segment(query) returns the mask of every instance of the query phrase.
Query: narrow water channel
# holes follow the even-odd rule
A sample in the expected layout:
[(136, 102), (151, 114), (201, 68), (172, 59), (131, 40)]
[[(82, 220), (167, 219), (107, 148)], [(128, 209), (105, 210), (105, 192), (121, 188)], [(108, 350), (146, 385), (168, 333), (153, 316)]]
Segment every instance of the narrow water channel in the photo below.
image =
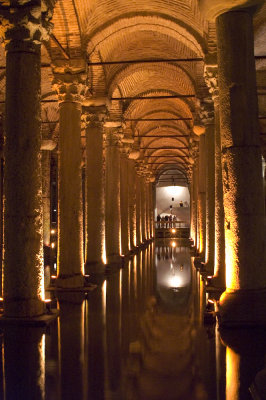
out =
[(255, 381), (265, 380), (265, 332), (255, 330), (225, 331), (222, 341), (216, 324), (204, 325), (203, 315), (206, 303), (206, 296), (202, 280), (195, 269), (191, 267), (190, 249), (184, 240), (170, 240), (151, 244), (121, 269), (109, 275), (97, 289), (85, 296), (79, 293), (61, 295), (58, 299), (59, 319), (47, 328), (13, 327), (5, 328), (1, 334), (2, 354), (0, 362), (0, 399), (9, 400), (179, 400), (246, 400), (257, 399), (251, 395), (250, 387), (256, 388)]

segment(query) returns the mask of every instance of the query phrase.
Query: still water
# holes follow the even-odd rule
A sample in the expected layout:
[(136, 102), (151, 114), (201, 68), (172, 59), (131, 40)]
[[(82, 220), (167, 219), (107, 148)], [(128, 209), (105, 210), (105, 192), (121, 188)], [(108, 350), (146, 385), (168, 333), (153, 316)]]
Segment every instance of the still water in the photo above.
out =
[(197, 271), (191, 268), (190, 250), (184, 241), (173, 240), (150, 245), (120, 270), (107, 276), (104, 282), (86, 296), (78, 293), (60, 295), (56, 302), (61, 316), (47, 328), (12, 327), (3, 329), (1, 337), (2, 352), (1, 365), (0, 399), (9, 400), (176, 400), (245, 400), (258, 399), (251, 395), (249, 388), (257, 375), (257, 379), (265, 379), (265, 332), (250, 330), (221, 332), (222, 340), (216, 324), (204, 325), (203, 320), (206, 298), (203, 284)]

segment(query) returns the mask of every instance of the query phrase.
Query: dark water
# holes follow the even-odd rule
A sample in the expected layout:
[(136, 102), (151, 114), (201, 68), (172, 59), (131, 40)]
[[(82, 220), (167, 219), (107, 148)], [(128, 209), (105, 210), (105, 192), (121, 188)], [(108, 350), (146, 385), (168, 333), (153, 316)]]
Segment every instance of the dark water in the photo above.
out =
[(2, 353), (0, 364), (0, 398), (7, 400), (89, 400), (171, 400), (251, 400), (250, 387), (258, 371), (260, 380), (265, 383), (265, 332), (247, 330), (222, 332), (222, 342), (216, 325), (204, 326), (203, 317), (206, 301), (206, 296), (200, 276), (191, 266), (189, 248), (178, 240), (150, 246), (133, 259), (122, 269), (116, 273), (110, 274), (101, 286), (87, 296), (76, 294), (61, 295), (57, 302), (61, 317), (47, 329), (19, 327), (6, 328), (1, 335)]

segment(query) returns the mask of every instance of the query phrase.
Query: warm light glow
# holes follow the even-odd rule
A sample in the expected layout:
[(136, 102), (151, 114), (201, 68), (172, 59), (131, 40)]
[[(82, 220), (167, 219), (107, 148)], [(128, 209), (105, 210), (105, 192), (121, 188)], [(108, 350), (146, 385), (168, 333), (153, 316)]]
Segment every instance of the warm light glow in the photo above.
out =
[(49, 299), (45, 299), (44, 301), (45, 303), (49, 303), (53, 300)]
[(55, 243), (53, 243), (55, 242), (51, 243), (51, 248), (55, 248)]
[(102, 244), (102, 261), (105, 266), (107, 263), (106, 249), (105, 242), (105, 237)]
[(3, 297), (0, 297), (0, 301), (3, 301)]
[(105, 325), (106, 321), (106, 301), (107, 285), (107, 281), (105, 280), (102, 285), (102, 296), (103, 312), (103, 322)]
[(40, 360), (39, 379), (38, 386), (39, 386), (41, 393), (41, 398), (44, 399), (45, 397), (45, 334), (43, 334), (41, 339), (40, 348)]
[(182, 281), (180, 276), (172, 275), (174, 276), (170, 277), (169, 282), (169, 287), (177, 288), (181, 286), (182, 285)]
[(173, 228), (172, 230), (171, 228), (171, 232), (174, 233), (176, 232), (176, 229)]
[(239, 398), (240, 392), (239, 394), (240, 388), (240, 356), (233, 351), (233, 350), (228, 347), (226, 349), (226, 398), (232, 400), (238, 400)]
[(165, 187), (165, 189), (168, 195), (172, 196), (170, 197), (176, 197), (174, 196), (178, 197), (178, 195), (180, 195), (186, 188), (179, 186), (167, 186), (169, 187)]
[(171, 247), (175, 248), (177, 246), (176, 242), (171, 242)]
[(236, 250), (238, 246), (238, 241), (236, 236), (234, 236), (233, 232), (230, 230), (226, 229), (225, 232), (225, 240), (226, 246), (225, 250), (226, 254), (226, 288), (234, 289), (236, 290), (240, 288), (239, 282), (238, 271), (239, 273), (239, 268), (237, 268), (237, 263), (238, 265), (236, 254)]
[(58, 277), (55, 275), (51, 275), (52, 280), (53, 279), (56, 279)]
[(53, 236), (56, 232), (56, 230), (54, 229), (53, 230), (52, 228), (51, 233)]

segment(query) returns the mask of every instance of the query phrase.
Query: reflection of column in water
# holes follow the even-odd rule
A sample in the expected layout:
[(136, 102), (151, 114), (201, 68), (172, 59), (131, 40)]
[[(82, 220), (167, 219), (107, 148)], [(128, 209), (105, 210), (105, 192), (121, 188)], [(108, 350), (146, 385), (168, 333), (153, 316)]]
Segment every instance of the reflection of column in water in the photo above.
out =
[(91, 293), (88, 302), (86, 299), (86, 308), (87, 312), (86, 318), (87, 328), (85, 332), (85, 339), (87, 342), (85, 360), (87, 357), (87, 384), (88, 382), (87, 394), (88, 398), (103, 400), (104, 398), (104, 379), (105, 375), (104, 366), (104, 360), (105, 356), (104, 351), (105, 323), (105, 281), (101, 286)]
[(155, 262), (155, 245), (153, 242), (152, 244), (150, 256), (151, 264), (151, 291), (153, 294), (156, 290), (157, 286), (157, 276)]
[(60, 393), (60, 381), (59, 377), (60, 375), (58, 359), (59, 360), (58, 350), (59, 352), (58, 345), (58, 319), (57, 322), (50, 325), (49, 328), (49, 333), (45, 337), (45, 394), (47, 399), (54, 398), (59, 399), (61, 398)]
[(32, 328), (26, 327), (12, 326), (4, 328), (4, 385), (5, 395), (3, 398), (7, 400), (24, 399), (36, 399), (45, 400), (45, 360), (44, 335), (43, 328)]
[(59, 325), (59, 342), (60, 376), (61, 380), (60, 384), (61, 388), (61, 399), (68, 399), (83, 398), (83, 386), (84, 346), (84, 295), (80, 293), (58, 293), (58, 299), (60, 312)]
[(2, 333), (0, 336), (0, 347), (1, 351), (0, 358), (0, 397), (1, 399), (5, 399), (6, 398), (4, 390), (5, 384), (4, 366), (4, 338)]
[(136, 289), (137, 295), (136, 300), (137, 306), (137, 310), (140, 311), (142, 298), (142, 278), (141, 274), (142, 262), (142, 252), (143, 254), (142, 250), (137, 256), (136, 265), (136, 282), (137, 284)]
[[(129, 276), (130, 278), (129, 271), (129, 265), (128, 265), (120, 271), (122, 271), (122, 283), (121, 288), (122, 286), (121, 303), (121, 347), (123, 356), (128, 353), (127, 352), (129, 347), (130, 337), (129, 332), (130, 334), (130, 320), (131, 316), (129, 308), (130, 308), (129, 288)], [(131, 264), (131, 261), (129, 261), (129, 264)]]
[(258, 371), (264, 368), (264, 358), (266, 354), (266, 344), (265, 329), (254, 328), (250, 329), (236, 329), (221, 329), (220, 332), (222, 340), (226, 345), (226, 400), (237, 399), (242, 400), (250, 399), (249, 389)]
[(224, 400), (225, 398), (225, 384), (226, 380), (225, 371), (226, 349), (226, 347), (222, 344), (219, 333), (218, 326), (216, 323), (215, 333), (216, 347), (216, 377), (217, 393), (216, 398), (217, 396), (217, 400)]
[(114, 273), (108, 277), (106, 289), (106, 341), (107, 359), (108, 377), (109, 389), (117, 394), (117, 390), (119, 389), (121, 372), (121, 341), (120, 318), (120, 299), (119, 288), (120, 286), (119, 273)]

